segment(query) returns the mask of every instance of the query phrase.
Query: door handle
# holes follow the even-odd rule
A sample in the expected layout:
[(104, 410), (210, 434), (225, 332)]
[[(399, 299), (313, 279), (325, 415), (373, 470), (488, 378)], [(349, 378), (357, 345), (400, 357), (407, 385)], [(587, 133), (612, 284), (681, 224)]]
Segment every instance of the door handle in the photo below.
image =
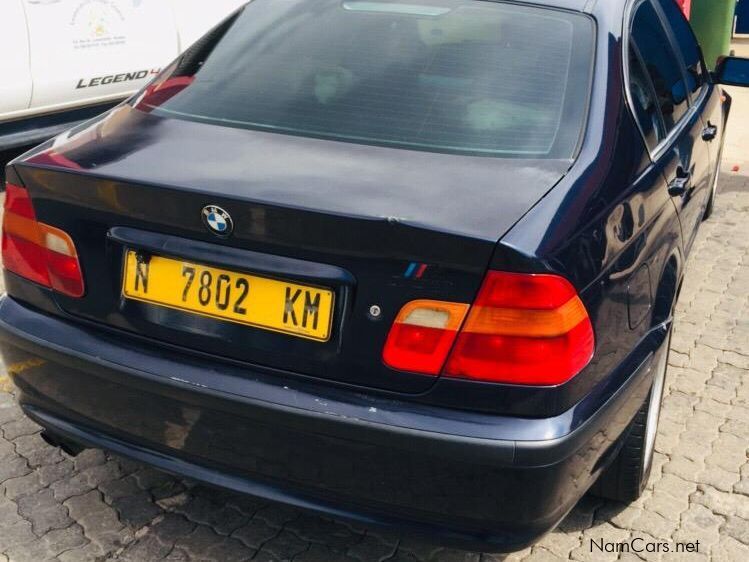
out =
[(686, 193), (691, 180), (692, 174), (680, 168), (677, 171), (677, 177), (675, 178), (669, 183), (668, 190), (669, 195), (673, 197), (682, 195)]
[(718, 131), (718, 127), (712, 124), (708, 121), (707, 126), (703, 129), (702, 134), (702, 139), (705, 141), (710, 141), (714, 140), (717, 136)]

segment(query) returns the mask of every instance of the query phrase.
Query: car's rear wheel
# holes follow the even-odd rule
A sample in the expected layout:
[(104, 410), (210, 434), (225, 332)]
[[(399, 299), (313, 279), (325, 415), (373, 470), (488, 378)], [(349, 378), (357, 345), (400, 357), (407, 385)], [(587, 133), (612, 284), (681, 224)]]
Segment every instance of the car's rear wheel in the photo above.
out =
[(620, 450), (617, 455), (592, 487), (590, 493), (596, 496), (617, 501), (630, 502), (636, 500), (644, 490), (651, 472), (654, 453), (654, 447), (663, 396), (670, 344), (670, 330), (664, 348), (660, 353), (656, 363), (653, 383), (648, 397), (638, 411), (624, 435)]

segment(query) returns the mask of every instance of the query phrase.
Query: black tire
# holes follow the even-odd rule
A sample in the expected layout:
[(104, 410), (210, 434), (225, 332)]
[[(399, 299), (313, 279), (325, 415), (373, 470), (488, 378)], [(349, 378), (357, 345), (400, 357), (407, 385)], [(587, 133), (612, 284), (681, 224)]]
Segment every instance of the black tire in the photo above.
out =
[(649, 395), (631, 423), (625, 434), (624, 441), (618, 454), (590, 489), (592, 495), (605, 499), (628, 503), (637, 499), (642, 493), (650, 475), (652, 462), (642, 471), (647, 415), (650, 402)]
[[(656, 378), (650, 392), (622, 437), (621, 448), (615, 457), (590, 489), (590, 494), (605, 499), (628, 503), (638, 499), (646, 487), (651, 472), (654, 446), (654, 434), (651, 439), (649, 452), (646, 447), (649, 423), (656, 423), (653, 431), (657, 432), (658, 421), (663, 394), (663, 381), (666, 376), (670, 346), (670, 330), (669, 330), (662, 356), (656, 366), (662, 376), (660, 385), (656, 384)], [(658, 393), (657, 402), (652, 401), (654, 391)], [(657, 408), (653, 417), (649, 416), (652, 407)]]

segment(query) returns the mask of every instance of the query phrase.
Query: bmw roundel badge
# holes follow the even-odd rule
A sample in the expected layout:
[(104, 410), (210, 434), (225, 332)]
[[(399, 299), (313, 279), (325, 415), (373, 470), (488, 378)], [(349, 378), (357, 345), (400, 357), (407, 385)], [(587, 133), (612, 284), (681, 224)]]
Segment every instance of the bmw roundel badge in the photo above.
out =
[(225, 238), (231, 235), (234, 228), (234, 224), (232, 219), (228, 212), (218, 206), (208, 205), (202, 209), (202, 217), (204, 225), (214, 234), (220, 237)]

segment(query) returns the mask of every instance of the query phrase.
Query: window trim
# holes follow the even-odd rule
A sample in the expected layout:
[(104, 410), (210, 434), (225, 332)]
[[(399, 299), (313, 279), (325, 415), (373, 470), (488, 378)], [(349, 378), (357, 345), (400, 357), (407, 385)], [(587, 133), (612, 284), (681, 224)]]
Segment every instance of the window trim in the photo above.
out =
[[(680, 136), (697, 113), (698, 103), (694, 103), (691, 97), (687, 91), (688, 109), (674, 126), (656, 146), (651, 148), (648, 144), (644, 133), (634, 111), (634, 104), (629, 81), (629, 63), (628, 56), (630, 43), (636, 44), (631, 36), (634, 17), (637, 8), (648, 1), (657, 14), (668, 39), (669, 45), (681, 67), (679, 72), (686, 87), (687, 81), (683, 70), (685, 66), (680, 53), (674, 46), (671, 26), (664, 22), (660, 7), (649, 0), (632, 0), (628, 5), (625, 12), (622, 47), (623, 79), (625, 91), (625, 98), (630, 114), (634, 119), (640, 135), (653, 163), (665, 154), (670, 148), (674, 140)], [(706, 95), (707, 89), (705, 87), (702, 96)], [(652, 80), (649, 80), (652, 88)]]

